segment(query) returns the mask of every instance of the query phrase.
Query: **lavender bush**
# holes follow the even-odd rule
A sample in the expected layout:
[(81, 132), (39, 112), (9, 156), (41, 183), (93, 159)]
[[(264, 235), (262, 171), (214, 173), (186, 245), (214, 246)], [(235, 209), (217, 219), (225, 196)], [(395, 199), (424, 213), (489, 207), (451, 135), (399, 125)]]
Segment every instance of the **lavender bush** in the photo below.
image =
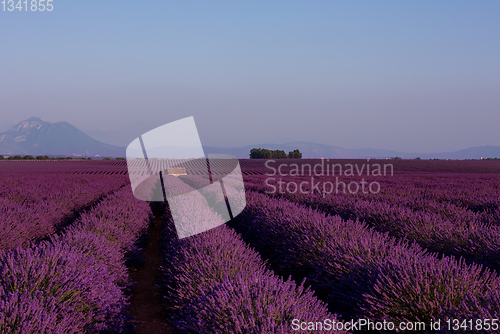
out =
[[(326, 309), (325, 305), (320, 302), (307, 290), (291, 281), (284, 282), (267, 269), (259, 254), (248, 247), (234, 231), (222, 225), (188, 238), (178, 239), (171, 216), (165, 214), (166, 226), (164, 233), (164, 273), (163, 288), (164, 294), (170, 305), (169, 309), (173, 312), (172, 321), (178, 331), (189, 333), (292, 333), (291, 320), (297, 318), (307, 321), (321, 321), (326, 318), (335, 319)], [(218, 220), (218, 215), (207, 207), (200, 207), (195, 210), (203, 210), (202, 217), (209, 220)], [(192, 210), (187, 202), (180, 210)]]
[[(272, 195), (281, 198), (285, 198), (294, 202), (306, 205), (332, 215), (338, 215), (345, 219), (358, 219), (368, 224), (380, 232), (388, 232), (391, 236), (415, 241), (420, 245), (432, 252), (437, 252), (447, 255), (459, 256), (494, 269), (500, 269), (500, 242), (498, 236), (500, 232), (500, 225), (490, 223), (496, 219), (493, 212), (481, 216), (462, 208), (458, 208), (451, 204), (441, 211), (433, 212), (432, 207), (420, 211), (425, 205), (417, 200), (415, 206), (411, 207), (398, 204), (396, 200), (389, 198), (406, 196), (406, 191), (404, 196), (386, 195), (365, 195), (333, 194), (326, 196), (318, 194), (300, 194), (278, 193)], [(247, 185), (248, 189), (261, 192), (268, 190), (262, 182), (258, 182), (262, 177), (250, 179)], [(453, 210), (454, 206), (457, 212), (449, 213), (444, 213), (448, 210)], [(371, 196), (371, 200), (365, 199)]]
[[(463, 304), (468, 292), (479, 301), (478, 308), (493, 310), (498, 308), (494, 298), (486, 298), (488, 289), (498, 289), (499, 281), (496, 275), (480, 265), (467, 265), (448, 257), (440, 259), (413, 244), (397, 240), (368, 228), (362, 223), (343, 220), (339, 217), (326, 216), (320, 212), (283, 200), (274, 199), (264, 195), (250, 192), (247, 196), (248, 205), (241, 218), (232, 223), (246, 240), (267, 258), (280, 275), (290, 274), (296, 278), (306, 277), (310, 285), (334, 310), (350, 317), (375, 315), (382, 319), (398, 321), (404, 317), (409, 320), (440, 318), (452, 310), (457, 314), (467, 315)], [(487, 301), (493, 304), (483, 304)]]
[(27, 174), (2, 174), (0, 179), (4, 185), (0, 189), (0, 249), (10, 249), (25, 245), (30, 241), (35, 241), (54, 233), (65, 224), (64, 220), (79, 211), (108, 194), (126, 184), (126, 178), (122, 176), (110, 176), (80, 175), (76, 177), (72, 175), (59, 175), (55, 176), (48, 174), (31, 175)]
[(135, 240), (147, 228), (151, 218), (151, 211), (148, 204), (135, 199), (127, 187), (109, 196), (91, 210), (83, 214), (75, 224), (65, 229), (63, 234), (54, 236), (48, 241), (26, 247), (0, 253), (0, 320), (0, 331), (19, 333), (80, 333), (85, 331), (98, 332), (127, 332), (130, 328), (125, 310), (129, 304), (123, 290), (129, 282), (125, 265), (125, 255), (135, 247)]
[[(11, 311), (11, 314), (1, 314), (0, 319), (10, 319), (11, 323), (6, 324), (2, 331), (8, 327), (19, 328), (24, 326), (22, 319), (28, 319), (28, 322), (41, 322), (36, 318), (38, 312), (43, 313), (43, 309), (48, 306), (50, 308), (53, 302), (57, 305), (56, 314), (63, 318), (72, 317), (78, 325), (77, 330), (89, 329), (94, 321), (94, 328), (102, 329), (101, 323), (108, 319), (114, 319), (126, 303), (119, 287), (114, 284), (115, 277), (104, 265), (96, 261), (91, 257), (76, 251), (63, 244), (55, 244), (43, 243), (35, 248), (17, 249), (2, 257), (0, 264), (0, 299), (3, 305), (10, 305), (10, 309), (1, 311)], [(38, 304), (42, 309), (33, 308), (34, 314), (21, 313), (23, 305), (19, 305), (21, 309), (12, 307), (14, 303), (13, 298), (20, 297), (27, 294), (38, 294), (39, 298)], [(46, 330), (43, 328), (38, 328), (36, 332)], [(48, 304), (44, 301), (48, 297)]]
[[(367, 305), (366, 314), (374, 318), (387, 319), (402, 321), (409, 319), (428, 322), (432, 320), (445, 319), (448, 314), (453, 313), (453, 318), (464, 319), (470, 318), (474, 313), (481, 317), (475, 319), (487, 319), (481, 316), (493, 315), (500, 305), (500, 300), (487, 300), (491, 295), (491, 291), (500, 291), (500, 281), (495, 273), (476, 264), (467, 265), (464, 261), (456, 261), (448, 256), (438, 260), (432, 257), (408, 258), (403, 261), (391, 258), (381, 265), (377, 279), (370, 292), (363, 296)], [(472, 299), (476, 299), (476, 303), (468, 303)], [(489, 318), (498, 318), (498, 314)]]
[(326, 312), (324, 304), (314, 297), (312, 291), (304, 288), (303, 284), (298, 286), (291, 280), (284, 281), (270, 272), (260, 270), (249, 274), (245, 272), (237, 274), (231, 278), (226, 278), (212, 289), (188, 303), (178, 317), (182, 320), (177, 321), (177, 327), (187, 331), (201, 333), (236, 333), (240, 334), (253, 333), (257, 334), (266, 333), (290, 333), (294, 331), (290, 329), (293, 320), (298, 319), (306, 323), (332, 319), (330, 315)]

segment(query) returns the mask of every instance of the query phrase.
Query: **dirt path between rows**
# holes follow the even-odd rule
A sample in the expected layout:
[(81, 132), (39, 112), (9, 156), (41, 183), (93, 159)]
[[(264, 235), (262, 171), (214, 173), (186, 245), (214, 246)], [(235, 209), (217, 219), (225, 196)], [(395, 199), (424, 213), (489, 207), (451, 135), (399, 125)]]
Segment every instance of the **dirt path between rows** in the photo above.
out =
[(155, 283), (156, 279), (160, 278), (161, 274), (160, 266), (162, 261), (160, 251), (160, 246), (162, 226), (161, 213), (157, 211), (154, 214), (154, 222), (149, 231), (149, 238), (144, 249), (144, 265), (135, 269), (131, 269), (130, 275), (136, 286), (130, 300), (131, 307), (130, 314), (135, 318), (133, 322), (137, 334), (142, 334), (171, 333), (171, 326), (166, 319), (162, 311), (162, 297), (158, 288)]

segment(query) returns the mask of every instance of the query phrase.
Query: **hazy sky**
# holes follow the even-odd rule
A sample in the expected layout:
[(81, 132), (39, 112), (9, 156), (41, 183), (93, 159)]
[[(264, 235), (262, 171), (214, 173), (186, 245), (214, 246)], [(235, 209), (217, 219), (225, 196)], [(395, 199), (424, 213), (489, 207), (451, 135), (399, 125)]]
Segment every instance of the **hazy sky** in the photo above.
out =
[(53, 12), (4, 12), (0, 3), (0, 132), (25, 119), (35, 115), (51, 122), (67, 121), (99, 140), (124, 147), (139, 135), (158, 126), (193, 115), (204, 145), (233, 147), (253, 144), (307, 141), (352, 148), (382, 148), (410, 152), (429, 152), (450, 151), (480, 145), (500, 145), (500, 1), (279, 1), (83, 1), (53, 0)]

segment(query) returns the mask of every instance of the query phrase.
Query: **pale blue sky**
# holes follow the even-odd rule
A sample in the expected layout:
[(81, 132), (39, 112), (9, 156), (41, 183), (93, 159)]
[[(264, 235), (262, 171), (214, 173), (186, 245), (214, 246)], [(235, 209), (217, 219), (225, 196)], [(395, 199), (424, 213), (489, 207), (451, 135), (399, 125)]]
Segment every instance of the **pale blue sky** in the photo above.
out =
[(163, 124), (194, 115), (203, 145), (212, 146), (241, 146), (254, 144), (308, 141), (350, 148), (372, 147), (417, 152), (451, 151), (478, 145), (500, 145), (500, 1), (253, 1), (54, 1), (53, 12), (0, 12), (0, 132), (34, 115), (51, 122), (67, 121), (103, 142), (125, 146), (141, 134)]

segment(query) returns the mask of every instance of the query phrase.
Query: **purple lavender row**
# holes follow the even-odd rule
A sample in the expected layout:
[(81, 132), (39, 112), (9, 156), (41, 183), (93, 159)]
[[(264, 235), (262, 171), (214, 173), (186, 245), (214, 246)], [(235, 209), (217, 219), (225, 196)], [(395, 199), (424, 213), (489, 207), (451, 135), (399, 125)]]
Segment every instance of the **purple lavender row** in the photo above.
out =
[(283, 199), (272, 198), (263, 194), (248, 192), (247, 197), (247, 209), (231, 224), (245, 239), (268, 260), (278, 275), (291, 275), (296, 279), (306, 278), (320, 298), (328, 302), (331, 310), (347, 317), (363, 317), (398, 322), (409, 320), (427, 322), (451, 316), (469, 318), (472, 313), (478, 317), (500, 316), (500, 301), (499, 297), (500, 280), (495, 272), (476, 264), (469, 265), (450, 257), (437, 258), (414, 244), (395, 239), (369, 228), (359, 221), (344, 221), (338, 216), (327, 216), (323, 213)]
[(140, 233), (147, 228), (151, 218), (151, 210), (147, 203), (136, 200), (128, 188), (123, 188), (105, 199), (91, 210), (83, 214), (75, 224), (65, 229), (63, 235), (53, 235), (50, 240), (24, 248), (19, 248), (9, 251), (0, 251), (0, 333), (43, 333), (60, 334), (89, 332), (112, 333), (126, 332), (130, 329), (126, 312), (128, 304), (124, 291), (129, 281), (125, 260), (125, 255), (134, 249), (134, 245)]
[[(489, 225), (493, 224), (500, 225), (500, 181), (497, 175), (479, 175), (461, 174), (426, 175), (413, 174), (409, 175), (396, 175), (392, 177), (371, 177), (366, 179), (372, 181), (377, 181), (381, 186), (381, 191), (376, 194), (359, 192), (354, 194), (347, 194), (348, 196), (363, 200), (376, 201), (408, 207), (414, 210), (436, 213), (450, 219), (460, 219), (477, 220)], [(311, 180), (311, 177), (302, 176), (296, 177), (285, 176), (282, 180), (298, 183)], [(266, 176), (248, 176), (244, 178), (251, 182), (265, 183)], [(340, 177), (340, 181), (348, 184), (351, 181), (360, 181), (361, 177)], [(335, 184), (337, 179), (331, 177), (314, 177), (318, 182), (329, 181)]]
[(448, 202), (475, 212), (480, 212), (490, 210), (493, 206), (498, 207), (500, 204), (500, 180), (497, 175), (471, 174), (444, 174), (431, 176), (421, 175), (401, 177), (395, 178), (395, 183), (391, 190), (401, 191), (403, 196), (399, 196), (401, 200), (408, 196), (410, 199), (425, 197), (440, 202)]
[[(469, 169), (462, 173), (438, 172), (429, 173), (415, 172), (400, 174), (397, 164), (393, 167), (395, 173), (392, 177), (391, 168), (388, 169), (390, 177), (376, 176), (378, 180), (390, 185), (390, 192), (395, 189), (408, 191), (405, 196), (414, 194), (418, 197), (430, 196), (435, 199), (451, 202), (459, 206), (467, 206), (474, 211), (481, 211), (488, 208), (492, 202), (500, 205), (499, 198), (500, 180), (497, 174), (476, 173), (475, 169)], [(347, 166), (353, 163), (348, 161), (348, 164), (343, 163), (341, 167), (329, 168), (319, 169), (317, 171), (326, 173), (328, 178), (333, 179), (337, 176), (341, 179), (352, 177), (364, 177), (377, 175), (373, 167), (369, 169), (369, 163), (364, 163), (360, 169), (348, 170)], [(309, 167), (304, 169), (304, 165), (294, 173), (290, 167), (298, 161), (283, 161), (287, 167), (278, 172), (286, 175), (275, 175), (286, 179), (315, 176), (316, 178), (321, 176), (315, 174), (314, 164), (321, 162), (317, 160), (307, 162)], [(245, 172), (252, 171), (253, 175), (256, 171), (263, 175), (276, 173), (276, 169), (248, 167), (253, 161), (241, 161)], [(280, 167), (280, 162), (269, 164), (275, 168)], [(439, 192), (442, 186), (446, 186), (444, 193)], [(262, 161), (259, 167), (264, 167)], [(386, 173), (384, 168), (382, 173)]]
[[(234, 231), (222, 225), (188, 238), (178, 239), (171, 214), (167, 213), (163, 217), (166, 222), (163, 237), (164, 261), (163, 292), (172, 315), (171, 320), (176, 330), (186, 333), (294, 333), (292, 326), (294, 320), (300, 323), (322, 321), (336, 321), (336, 316), (327, 312), (325, 305), (313, 296), (313, 292), (290, 280), (284, 281), (269, 271), (257, 252), (247, 246)], [(179, 217), (186, 210), (186, 216), (199, 217), (212, 226), (223, 219), (207, 207), (194, 207), (188, 203), (172, 202)], [(197, 196), (203, 198), (201, 194), (194, 192), (193, 196)], [(196, 215), (188, 211), (197, 210)], [(186, 184), (178, 186), (186, 188)]]
[(0, 179), (6, 183), (0, 194), (0, 249), (10, 249), (25, 245), (30, 241), (35, 241), (54, 233), (64, 224), (64, 220), (104, 196), (126, 184), (127, 180), (122, 176), (104, 176), (82, 175), (78, 177), (71, 175), (53, 175), (43, 174), (39, 175), (13, 174), (2, 174)]
[[(378, 201), (363, 200), (356, 197), (343, 194), (333, 194), (326, 196), (315, 194), (308, 194), (280, 192), (269, 195), (285, 198), (290, 201), (308, 206), (332, 215), (338, 215), (344, 219), (358, 219), (366, 223), (380, 232), (388, 232), (393, 237), (415, 241), (421, 246), (432, 252), (438, 252), (443, 254), (463, 257), (470, 261), (485, 265), (491, 268), (500, 269), (500, 238), (500, 225), (488, 225), (466, 216), (461, 219), (450, 220), (436, 213), (414, 210), (410, 208)], [(264, 193), (269, 191), (266, 185), (261, 182), (255, 183), (246, 182), (247, 189)]]
[(436, 212), (450, 219), (477, 219), (485, 223), (500, 224), (499, 214), (500, 198), (500, 180), (497, 175), (466, 174), (415, 175), (397, 175), (393, 177), (378, 180), (382, 185), (382, 191), (376, 195), (359, 193), (354, 196), (362, 199), (380, 201), (387, 203), (407, 206), (415, 210), (430, 212)]
[(297, 318), (302, 322), (314, 322), (337, 318), (326, 311), (326, 306), (313, 296), (313, 292), (290, 280), (284, 281), (265, 268), (264, 264), (257, 253), (249, 248), (245, 244), (235, 232), (223, 225), (202, 234), (179, 240), (173, 231), (166, 231), (166, 237), (170, 239), (164, 245), (165, 249), (164, 288), (166, 299), (171, 302), (173, 314), (172, 321), (175, 327), (182, 332), (194, 333), (292, 333), (292, 321)]
[(414, 176), (396, 177), (393, 185), (386, 190), (390, 193), (386, 196), (372, 196), (374, 199), (396, 204), (409, 206), (415, 209), (437, 212), (451, 219), (476, 219), (488, 225), (500, 225), (500, 180), (497, 175), (472, 174), (463, 174), (455, 175), (446, 174), (435, 176)]

